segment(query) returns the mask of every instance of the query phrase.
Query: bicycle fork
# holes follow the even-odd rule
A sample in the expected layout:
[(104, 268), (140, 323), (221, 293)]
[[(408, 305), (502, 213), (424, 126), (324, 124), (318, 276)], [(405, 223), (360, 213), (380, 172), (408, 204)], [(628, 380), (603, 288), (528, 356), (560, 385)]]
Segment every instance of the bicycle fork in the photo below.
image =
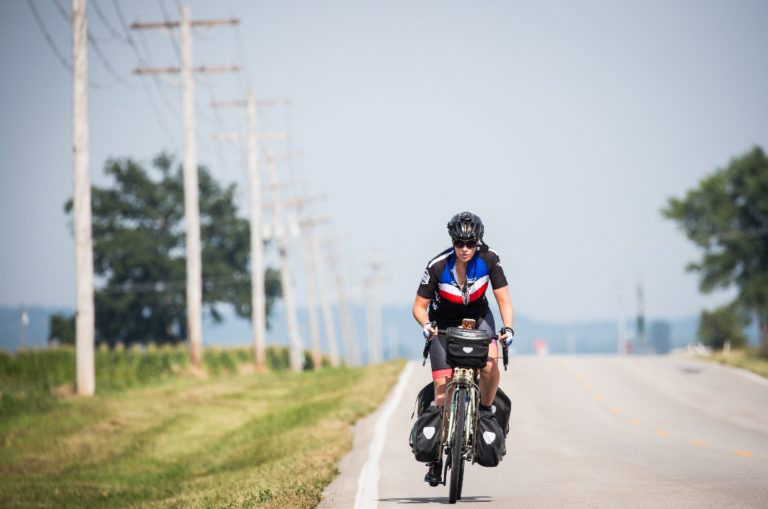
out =
[[(455, 417), (457, 410), (457, 399), (458, 389), (462, 387), (467, 389), (467, 406), (465, 416), (463, 444), (461, 454), (467, 461), (474, 462), (474, 454), (478, 413), (479, 387), (475, 382), (472, 369), (456, 368), (453, 379), (446, 385), (446, 393), (451, 393), (450, 404), (450, 411), (445, 434), (442, 442), (444, 450), (452, 444), (456, 428)], [(448, 461), (444, 467), (443, 484), (445, 484), (445, 476), (448, 466)]]

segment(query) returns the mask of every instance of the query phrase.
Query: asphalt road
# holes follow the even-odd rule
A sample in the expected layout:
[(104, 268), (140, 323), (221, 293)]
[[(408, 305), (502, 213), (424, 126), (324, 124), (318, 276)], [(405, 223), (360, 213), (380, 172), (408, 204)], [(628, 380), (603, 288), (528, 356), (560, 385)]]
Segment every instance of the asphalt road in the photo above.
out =
[[(496, 469), (470, 465), (465, 473), (462, 507), (768, 507), (768, 381), (745, 372), (683, 357), (597, 356), (514, 356), (500, 383), (512, 400), (511, 430), (507, 440), (507, 456)], [(429, 369), (418, 364), (407, 376), (399, 403), (384, 413), (381, 409), (356, 427), (355, 448), (340, 466), (341, 474), (326, 491), (320, 507), (394, 507), (413, 504), (447, 504), (448, 486), (430, 487), (422, 481), (426, 468), (412, 458), (408, 443), (414, 399), (419, 389), (429, 380)]]

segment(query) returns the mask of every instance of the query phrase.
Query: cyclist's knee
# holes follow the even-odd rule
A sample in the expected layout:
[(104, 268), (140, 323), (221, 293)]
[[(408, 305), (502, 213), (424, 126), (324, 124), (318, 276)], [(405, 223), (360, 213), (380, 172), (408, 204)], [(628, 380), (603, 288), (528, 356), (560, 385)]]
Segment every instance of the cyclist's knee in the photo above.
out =
[(485, 375), (491, 375), (498, 370), (498, 364), (496, 358), (489, 358), (485, 366), (481, 369), (481, 373)]
[(439, 377), (434, 379), (435, 404), (438, 406), (442, 406), (444, 402), (445, 398), (445, 390), (447, 381), (447, 377)]

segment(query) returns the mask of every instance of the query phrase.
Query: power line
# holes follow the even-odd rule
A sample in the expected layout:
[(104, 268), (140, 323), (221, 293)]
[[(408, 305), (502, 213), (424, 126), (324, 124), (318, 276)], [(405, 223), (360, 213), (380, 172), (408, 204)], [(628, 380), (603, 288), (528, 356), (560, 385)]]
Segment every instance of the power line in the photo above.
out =
[[(150, 292), (167, 293), (183, 291), (186, 285), (186, 279), (180, 280), (155, 281), (151, 282), (98, 288), (96, 291), (115, 294), (145, 293)], [(246, 284), (250, 284), (250, 275), (246, 274), (236, 274), (228, 274), (212, 275), (202, 279), (203, 284), (212, 283), (222, 286), (234, 286)]]
[(125, 35), (119, 33), (114, 27), (96, 1), (92, 0), (88, 5), (92, 7), (104, 27), (105, 27), (112, 37), (126, 43), (131, 43), (126, 39)]
[(72, 73), (72, 68), (70, 63), (63, 55), (58, 48), (49, 33), (39, 13), (32, 0), (26, 0), (32, 12), (38, 26), (50, 48), (63, 67), (70, 73)]
[[(140, 50), (130, 31), (121, 7), (120, 6), (118, 0), (113, 0), (113, 4), (126, 40), (129, 44), (137, 58), (139, 65), (144, 66), (151, 65), (150, 52), (142, 35), (140, 41), (144, 50), (145, 57)], [(153, 74), (152, 77), (160, 96), (166, 107), (176, 116), (179, 114), (178, 109), (174, 108), (170, 100), (167, 96), (158, 76)]]
[[(129, 88), (135, 88), (136, 85), (127, 81), (116, 71), (102, 51), (96, 39), (89, 29), (87, 32), (87, 37), (93, 49), (95, 54), (103, 67), (117, 82)], [(69, 23), (71, 23), (71, 17), (59, 0), (53, 0), (54, 5), (63, 19)]]
[[(140, 65), (144, 66), (147, 62), (137, 45), (129, 29), (124, 15), (118, 0), (113, 0), (113, 4), (122, 30), (124, 34), (122, 38), (126, 41), (134, 53)], [(153, 115), (168, 139), (171, 146), (177, 144), (176, 138), (166, 124), (151, 92), (145, 81), (141, 80), (142, 88), (150, 104)], [(161, 100), (174, 115), (179, 112), (174, 109), (165, 93), (158, 76), (153, 75), (153, 80), (158, 94)]]
[[(170, 17), (165, 4), (164, 0), (156, 0), (159, 6), (163, 17), (164, 22), (167, 24), (171, 22)], [(181, 53), (178, 44), (174, 39), (172, 34), (170, 34), (169, 41), (170, 41), (177, 56), (177, 58), (181, 59)], [(179, 10), (181, 7), (179, 4)]]
[(244, 93), (248, 90), (252, 90), (250, 74), (246, 65), (246, 58), (239, 24), (233, 27), (234, 36), (239, 58), (243, 70), (241, 74), (241, 80), (244, 82), (240, 85), (245, 89), (240, 92)]
[(97, 57), (102, 65), (115, 80), (129, 88), (135, 88), (136, 85), (127, 81), (117, 72), (103, 53), (100, 47), (93, 36), (91, 35), (89, 30), (88, 35), (88, 39), (92, 46)]
[[(63, 67), (71, 74), (73, 71), (70, 63), (59, 49), (43, 21), (42, 17), (32, 1), (33, 0), (26, 0), (29, 6), (35, 19), (36, 23), (53, 54)], [(89, 86), (95, 89), (105, 89), (115, 85), (114, 83), (104, 83), (92, 80), (89, 79)]]

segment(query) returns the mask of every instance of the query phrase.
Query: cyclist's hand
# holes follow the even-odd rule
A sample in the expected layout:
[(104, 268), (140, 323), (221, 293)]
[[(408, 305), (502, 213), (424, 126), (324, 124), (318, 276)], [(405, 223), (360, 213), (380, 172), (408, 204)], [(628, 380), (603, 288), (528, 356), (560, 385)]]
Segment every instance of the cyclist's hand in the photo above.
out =
[(510, 327), (504, 327), (500, 332), (498, 339), (504, 341), (507, 347), (510, 346), (513, 341), (514, 334), (514, 330)]
[(425, 339), (429, 339), (431, 338), (437, 334), (437, 330), (435, 322), (428, 322), (423, 326), (422, 331)]

